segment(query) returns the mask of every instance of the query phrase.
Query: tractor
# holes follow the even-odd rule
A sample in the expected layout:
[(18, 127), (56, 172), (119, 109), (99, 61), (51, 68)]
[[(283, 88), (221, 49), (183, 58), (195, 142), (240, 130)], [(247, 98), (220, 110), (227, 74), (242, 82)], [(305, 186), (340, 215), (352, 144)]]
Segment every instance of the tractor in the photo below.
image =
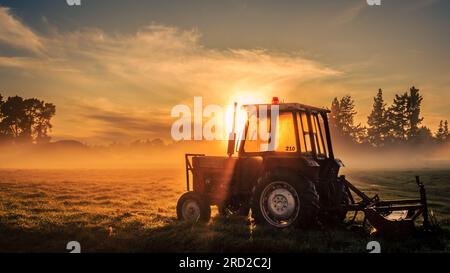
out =
[[(371, 198), (357, 188), (338, 172), (345, 165), (334, 155), (328, 119), (329, 110), (297, 103), (280, 103), (276, 96), (270, 104), (244, 105), (238, 109), (235, 103), (232, 131), (229, 137), (227, 156), (208, 156), (204, 154), (185, 154), (187, 192), (180, 197), (177, 204), (177, 215), (179, 219), (188, 222), (208, 222), (211, 214), (211, 206), (217, 206), (220, 214), (226, 216), (234, 215), (251, 216), (257, 225), (266, 225), (278, 228), (283, 228), (291, 226), (310, 228), (319, 225), (337, 225), (344, 222), (348, 212), (354, 212), (353, 222), (358, 212), (364, 212), (364, 223), (369, 222), (374, 229), (391, 234), (398, 234), (413, 231), (416, 227), (415, 223), (421, 215), (423, 227), (428, 228), (432, 226), (429, 216), (425, 188), (417, 176), (420, 198), (416, 199), (383, 201), (376, 195)], [(238, 110), (245, 113), (241, 128), (236, 129), (236, 114)], [(253, 137), (262, 131), (266, 131), (270, 137), (263, 138)]]

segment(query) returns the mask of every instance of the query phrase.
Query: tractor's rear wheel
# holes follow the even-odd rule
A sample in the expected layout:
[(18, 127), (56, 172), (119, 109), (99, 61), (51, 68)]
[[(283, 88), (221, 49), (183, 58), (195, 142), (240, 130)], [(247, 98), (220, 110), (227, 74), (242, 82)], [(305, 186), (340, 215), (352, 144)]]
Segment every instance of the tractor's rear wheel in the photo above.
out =
[(254, 189), (252, 201), (252, 215), (256, 223), (268, 225), (279, 228), (291, 226), (309, 227), (313, 225), (317, 222), (317, 218), (319, 207), (319, 198), (314, 185), (309, 179), (300, 177), (289, 173), (284, 174), (278, 173), (272, 174), (268, 173), (259, 179), (257, 184)]
[(179, 199), (177, 205), (177, 215), (179, 220), (185, 221), (189, 223), (196, 223), (198, 222), (205, 223), (209, 221), (211, 214), (211, 209), (209, 204), (205, 198), (201, 195), (195, 192), (185, 192)]

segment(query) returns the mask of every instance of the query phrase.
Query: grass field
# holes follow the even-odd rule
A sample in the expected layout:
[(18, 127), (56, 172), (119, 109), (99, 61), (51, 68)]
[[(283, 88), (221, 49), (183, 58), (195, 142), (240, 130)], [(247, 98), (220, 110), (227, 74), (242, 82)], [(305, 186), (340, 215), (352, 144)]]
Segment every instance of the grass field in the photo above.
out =
[[(213, 216), (209, 224), (190, 226), (176, 221), (176, 201), (185, 188), (184, 171), (180, 169), (155, 170), (0, 170), (0, 252), (66, 252), (66, 244), (70, 241), (80, 241), (83, 252), (300, 252), (366, 252), (366, 243), (374, 239), (365, 231), (352, 231), (345, 229), (304, 231), (295, 229), (275, 230), (252, 225), (244, 218), (225, 218), (217, 216), (217, 211), (213, 209)], [(414, 175), (419, 174), (426, 185), (431, 205), (444, 230), (440, 234), (403, 240), (376, 238), (381, 241), (383, 252), (450, 252), (449, 228), (450, 210), (450, 170), (392, 171), (379, 171), (347, 171), (347, 177), (362, 189), (370, 193), (377, 192), (382, 197), (417, 197)]]

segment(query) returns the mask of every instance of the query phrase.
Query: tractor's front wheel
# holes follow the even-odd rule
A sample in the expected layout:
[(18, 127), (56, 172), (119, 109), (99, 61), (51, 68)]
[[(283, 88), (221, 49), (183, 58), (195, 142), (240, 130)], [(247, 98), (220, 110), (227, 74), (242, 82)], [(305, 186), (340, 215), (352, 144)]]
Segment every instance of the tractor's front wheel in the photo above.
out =
[(177, 215), (179, 220), (185, 221), (189, 223), (195, 223), (200, 222), (205, 223), (209, 221), (211, 214), (211, 209), (209, 204), (205, 198), (201, 195), (195, 192), (185, 192), (179, 199), (177, 205)]
[(314, 184), (306, 178), (301, 178), (292, 174), (267, 174), (261, 178), (254, 189), (252, 201), (252, 215), (256, 223), (265, 224), (279, 228), (291, 226), (309, 227), (316, 223), (319, 207), (319, 197), (316, 191)]

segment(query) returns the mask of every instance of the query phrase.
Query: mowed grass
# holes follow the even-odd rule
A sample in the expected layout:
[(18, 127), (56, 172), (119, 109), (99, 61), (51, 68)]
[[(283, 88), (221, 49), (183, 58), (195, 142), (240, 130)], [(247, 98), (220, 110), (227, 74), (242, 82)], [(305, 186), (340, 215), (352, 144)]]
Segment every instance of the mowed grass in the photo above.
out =
[(413, 237), (406, 239), (373, 238), (366, 229), (356, 231), (343, 228), (330, 229), (320, 228), (306, 231), (293, 228), (278, 230), (253, 225), (249, 220), (242, 217), (223, 218), (217, 215), (217, 210), (213, 208), (213, 217), (207, 225), (189, 225), (176, 220), (176, 202), (185, 189), (184, 169), (168, 169), (150, 170), (0, 170), (0, 252), (67, 252), (66, 245), (69, 241), (80, 241), (83, 252), (366, 252), (366, 243), (375, 239), (381, 241), (383, 252), (450, 252), (449, 228), (450, 210), (450, 170), (398, 171), (358, 171), (348, 172), (348, 179), (369, 193), (378, 193), (382, 198), (417, 197), (414, 175), (418, 174), (426, 184), (431, 206), (436, 213), (443, 229), (439, 234)]

